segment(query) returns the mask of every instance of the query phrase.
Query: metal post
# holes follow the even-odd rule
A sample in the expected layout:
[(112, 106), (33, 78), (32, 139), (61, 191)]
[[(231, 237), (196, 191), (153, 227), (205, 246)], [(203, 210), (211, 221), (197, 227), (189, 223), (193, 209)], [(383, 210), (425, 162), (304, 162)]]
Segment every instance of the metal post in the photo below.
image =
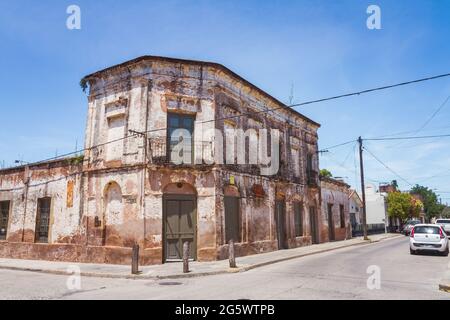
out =
[(229, 241), (229, 264), (230, 268), (237, 268), (236, 263), (235, 257), (235, 253), (234, 240), (232, 239), (230, 240)]
[(360, 165), (361, 182), (363, 209), (363, 228), (364, 240), (369, 240), (367, 234), (366, 206), (365, 184), (364, 174), (363, 153), (363, 141), (361, 137), (358, 138), (359, 145)]
[(185, 241), (183, 245), (183, 273), (189, 273), (189, 255), (190, 257), (189, 250), (189, 242)]
[(134, 244), (132, 250), (132, 269), (131, 273), (135, 275), (138, 274), (139, 274), (139, 246), (138, 244)]

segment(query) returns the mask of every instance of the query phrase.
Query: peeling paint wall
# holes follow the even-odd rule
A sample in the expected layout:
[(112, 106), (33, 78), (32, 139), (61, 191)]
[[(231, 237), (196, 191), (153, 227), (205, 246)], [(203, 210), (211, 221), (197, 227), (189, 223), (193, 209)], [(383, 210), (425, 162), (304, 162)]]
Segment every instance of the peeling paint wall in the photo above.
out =
[[(284, 225), (287, 247), (292, 248), (311, 244), (310, 208), (315, 207), (318, 216), (321, 212), (321, 198), (318, 177), (318, 124), (284, 107), (276, 100), (224, 68), (206, 63), (175, 62), (170, 60), (148, 58), (106, 70), (89, 77), (90, 90), (85, 138), (86, 151), (82, 165), (74, 166), (61, 162), (51, 168), (45, 166), (0, 173), (0, 199), (12, 199), (13, 207), (8, 245), (0, 242), (0, 256), (28, 257), (55, 260), (114, 263), (129, 263), (131, 248), (136, 242), (141, 248), (141, 263), (150, 264), (164, 262), (164, 221), (163, 198), (165, 194), (192, 192), (196, 198), (196, 254), (199, 262), (226, 258), (228, 253), (225, 230), (224, 190), (229, 186), (236, 188), (239, 199), (241, 241), (235, 245), (238, 256), (278, 250), (279, 227), (275, 219), (275, 200), (284, 202), (286, 208)], [(208, 154), (209, 161), (218, 155), (194, 145), (194, 154), (197, 164), (177, 166), (156, 160), (157, 151), (165, 157), (167, 136), (167, 120), (169, 112), (195, 116), (194, 134), (197, 141), (212, 141), (218, 138), (211, 130), (218, 129), (222, 131), (229, 125), (239, 129), (278, 129), (281, 134), (281, 168), (275, 176), (261, 176), (260, 168), (254, 165), (212, 164), (202, 163), (199, 159)], [(46, 196), (52, 197), (52, 216), (50, 241), (46, 248), (34, 243), (34, 235), (37, 198)], [(294, 203), (299, 203), (302, 209), (303, 235), (295, 236)], [(307, 156), (312, 156), (312, 177), (307, 174)], [(22, 200), (28, 174), (30, 178), (26, 200)], [(10, 248), (20, 248), (22, 255), (14, 255)], [(318, 217), (319, 228), (323, 228), (322, 217)], [(278, 110), (269, 114), (268, 109)]]
[[(333, 225), (330, 227), (334, 228), (335, 240), (341, 240), (350, 239), (352, 234), (350, 218), (350, 207), (349, 209), (350, 202), (349, 198), (350, 192), (350, 186), (338, 180), (327, 178), (321, 178), (322, 214), (321, 238), (323, 242), (329, 241), (329, 232), (330, 224), (329, 226), (328, 206), (332, 204), (332, 209)], [(341, 217), (340, 206), (343, 206), (344, 220), (344, 227), (341, 223)]]
[[(36, 219), (38, 208), (38, 198), (51, 198), (48, 244), (79, 244), (84, 231), (80, 224), (81, 216), (81, 210), (80, 206), (81, 196), (80, 189), (81, 185), (81, 165), (73, 164), (68, 161), (62, 160), (29, 167), (25, 167), (3, 170), (0, 176), (0, 201), (11, 201), (6, 242), (22, 242), (34, 244), (35, 240)], [(28, 252), (19, 250), (14, 254), (25, 254)], [(0, 245), (0, 252), (4, 250), (3, 241)]]

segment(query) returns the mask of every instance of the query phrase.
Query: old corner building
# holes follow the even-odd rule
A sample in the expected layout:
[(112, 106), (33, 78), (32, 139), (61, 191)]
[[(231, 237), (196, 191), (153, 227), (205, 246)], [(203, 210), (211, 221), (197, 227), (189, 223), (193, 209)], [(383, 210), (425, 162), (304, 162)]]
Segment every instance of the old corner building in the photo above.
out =
[[(213, 63), (146, 56), (89, 75), (84, 80), (89, 87), (89, 102), (84, 155), (0, 170), (0, 257), (100, 263), (129, 264), (131, 259), (131, 248), (136, 242), (140, 247), (141, 264), (157, 264), (180, 259), (184, 241), (190, 243), (192, 257), (200, 262), (227, 258), (228, 240), (235, 240), (237, 255), (247, 255), (308, 245), (347, 235), (348, 220), (336, 219), (340, 227), (338, 234), (332, 234), (323, 212), (318, 167), (318, 124), (291, 109), (221, 65)], [(275, 128), (281, 130), (280, 168), (276, 176), (262, 176), (258, 166), (218, 164), (173, 165), (170, 160), (170, 131), (179, 128), (187, 129), (195, 136), (199, 133), (197, 123), (203, 123), (222, 131), (229, 127), (246, 129)], [(195, 142), (191, 150), (193, 158), (203, 149)], [(277, 110), (269, 113), (267, 109)]]

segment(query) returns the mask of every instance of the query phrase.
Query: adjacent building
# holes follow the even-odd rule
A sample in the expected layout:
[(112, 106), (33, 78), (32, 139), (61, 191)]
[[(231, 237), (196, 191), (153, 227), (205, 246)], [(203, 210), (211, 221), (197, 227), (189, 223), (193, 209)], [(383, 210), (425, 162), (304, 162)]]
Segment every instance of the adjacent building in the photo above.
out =
[(352, 237), (352, 231), (350, 217), (350, 203), (349, 199), (350, 191), (350, 186), (345, 183), (345, 182), (331, 178), (321, 177), (322, 216), (320, 220), (321, 222), (321, 242), (344, 240), (348, 239)]
[(366, 221), (369, 233), (377, 233), (386, 232), (386, 227), (391, 231), (397, 231), (399, 225), (397, 219), (388, 219), (387, 204), (387, 193), (378, 191), (376, 186), (372, 184), (368, 184), (365, 189), (366, 197)]
[(352, 228), (352, 234), (353, 236), (362, 235), (363, 233), (362, 228), (363, 216), (362, 218), (363, 212), (363, 203), (361, 198), (356, 190), (350, 190), (349, 199), (350, 221)]
[[(84, 77), (82, 84), (89, 92), (84, 154), (79, 156), (0, 170), (0, 257), (82, 262), (130, 264), (132, 245), (139, 244), (141, 264), (157, 264), (181, 259), (183, 243), (188, 241), (192, 258), (201, 261), (227, 258), (229, 240), (234, 240), (238, 256), (303, 246), (330, 240), (344, 239), (351, 236), (346, 184), (331, 180), (323, 181), (325, 192), (321, 195), (318, 173), (318, 130), (319, 124), (290, 108), (220, 64), (150, 56), (144, 56)], [(256, 165), (251, 147), (258, 144), (258, 155), (266, 148), (269, 162)], [(223, 154), (223, 150), (234, 150), (233, 145), (244, 147), (237, 152)], [(229, 136), (228, 132), (237, 132), (240, 128), (245, 136)], [(279, 170), (268, 174), (268, 168), (273, 166)], [(270, 130), (268, 137), (264, 137), (264, 129)], [(275, 140), (280, 142), (278, 148), (273, 148)]]

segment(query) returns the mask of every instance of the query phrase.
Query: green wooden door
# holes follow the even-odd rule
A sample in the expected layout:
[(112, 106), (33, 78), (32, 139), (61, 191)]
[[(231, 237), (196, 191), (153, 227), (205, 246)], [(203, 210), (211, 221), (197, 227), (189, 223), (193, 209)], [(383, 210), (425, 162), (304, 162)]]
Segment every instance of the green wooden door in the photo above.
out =
[(190, 259), (196, 259), (196, 202), (194, 196), (172, 195), (167, 195), (164, 199), (164, 261), (172, 261), (181, 260), (183, 257), (183, 243), (188, 242), (190, 246)]

